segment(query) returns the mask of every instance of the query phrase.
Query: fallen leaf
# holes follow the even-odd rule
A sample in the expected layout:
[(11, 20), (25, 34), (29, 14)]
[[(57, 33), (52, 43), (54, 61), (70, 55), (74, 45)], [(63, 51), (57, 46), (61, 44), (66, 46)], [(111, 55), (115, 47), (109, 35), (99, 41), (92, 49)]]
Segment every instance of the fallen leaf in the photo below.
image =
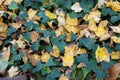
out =
[(16, 23), (12, 23), (12, 25), (11, 26), (17, 29), (21, 27), (23, 23), (24, 22), (20, 21)]
[[(3, 0), (5, 1), (4, 4), (6, 5), (10, 5), (13, 0)], [(14, 0), (14, 2), (19, 3), (19, 4), (22, 3), (23, 0)]]
[(80, 48), (76, 51), (75, 56), (77, 56), (79, 54), (83, 54), (87, 52), (85, 48)]
[(3, 49), (3, 52), (1, 54), (3, 59), (7, 60), (7, 62), (10, 58), (10, 47), (6, 48), (5, 46)]
[(104, 34), (104, 35), (100, 37), (100, 41), (104, 41), (109, 39), (111, 36), (109, 33), (108, 33)]
[(74, 61), (74, 57), (72, 56), (67, 55), (62, 57), (63, 65), (63, 66), (67, 66), (71, 67), (73, 65)]
[(39, 34), (35, 31), (31, 31), (30, 34), (31, 35), (30, 38), (32, 42), (36, 42), (38, 40)]
[(52, 54), (52, 56), (56, 57), (54, 58), (59, 58), (60, 56), (60, 52), (57, 46), (53, 45), (53, 50), (51, 54)]
[(111, 59), (120, 59), (120, 51), (115, 51), (117, 52), (112, 52), (111, 55)]
[(101, 18), (101, 12), (98, 10), (94, 10), (96, 11), (91, 11), (90, 13), (85, 15), (83, 18), (85, 21), (94, 21), (92, 22), (97, 23), (101, 20), (100, 16)]
[(88, 29), (91, 31), (96, 31), (97, 29), (96, 23), (94, 21), (90, 20), (88, 25)]
[(103, 36), (106, 32), (105, 28), (103, 27), (98, 27), (95, 32), (96, 36), (99, 37)]
[(111, 39), (113, 42), (118, 43), (120, 44), (120, 38), (116, 36), (112, 36)]
[(60, 76), (59, 80), (68, 80), (70, 79), (66, 76), (64, 76), (64, 74)]
[(107, 56), (107, 49), (104, 47), (100, 48), (100, 47), (99, 45), (95, 53), (95, 56), (97, 60), (97, 62), (100, 62), (105, 60)]
[(67, 14), (66, 24), (69, 25), (73, 26), (77, 26), (78, 24), (78, 19), (76, 18), (72, 18), (68, 15), (70, 14)]
[[(5, 11), (4, 10), (0, 10), (0, 19), (2, 17)], [(2, 22), (1, 20), (0, 22)]]
[(78, 67), (79, 69), (86, 66), (86, 64), (82, 62), (81, 62), (77, 65), (77, 69)]
[(28, 10), (28, 13), (29, 19), (32, 19), (35, 15), (37, 12), (38, 11), (31, 8)]
[(71, 9), (75, 12), (81, 12), (82, 10), (82, 9), (79, 2), (75, 2), (71, 7)]
[(106, 79), (104, 80), (117, 80), (118, 76), (119, 78), (120, 70), (120, 63), (118, 63), (116, 64), (110, 68), (108, 69), (107, 73), (108, 75)]
[(9, 77), (13, 77), (19, 74), (18, 67), (16, 66), (17, 67), (12, 66), (8, 71), (9, 75)]
[(40, 56), (37, 54), (32, 54), (34, 55), (29, 55), (29, 59), (32, 65), (35, 66), (36, 66), (36, 62), (40, 60)]
[(110, 26), (110, 27), (113, 31), (114, 32), (120, 34), (120, 27), (118, 26)]
[(102, 6), (108, 1), (104, 0), (98, 0), (98, 4), (97, 4), (99, 9), (100, 7), (101, 9), (101, 5)]
[(42, 62), (46, 62), (47, 63), (50, 58), (51, 57), (49, 53), (45, 52), (42, 52), (41, 60)]
[(55, 14), (50, 12), (51, 11), (45, 11), (45, 15), (51, 19), (55, 19), (56, 17), (56, 15)]
[(0, 6), (4, 1), (5, 0), (0, 0)]

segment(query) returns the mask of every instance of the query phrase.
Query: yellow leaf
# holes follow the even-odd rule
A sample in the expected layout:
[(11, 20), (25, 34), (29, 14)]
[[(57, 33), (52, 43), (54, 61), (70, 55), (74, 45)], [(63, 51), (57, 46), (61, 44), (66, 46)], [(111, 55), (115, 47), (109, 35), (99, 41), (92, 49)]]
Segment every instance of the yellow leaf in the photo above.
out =
[(42, 52), (41, 60), (42, 62), (46, 62), (47, 63), (50, 58), (51, 57), (49, 53), (45, 52)]
[(45, 11), (45, 15), (51, 19), (55, 19), (56, 17), (56, 15), (55, 14), (50, 12), (51, 11)]
[(71, 41), (71, 34), (67, 33), (66, 34), (66, 41), (69, 42)]
[(118, 52), (112, 52), (111, 55), (111, 59), (120, 59), (120, 51), (116, 51)]
[(106, 32), (105, 28), (103, 27), (98, 27), (95, 32), (96, 36), (99, 37), (103, 36)]
[(40, 31), (41, 29), (42, 31), (46, 30), (46, 26), (45, 25), (41, 25), (40, 27)]
[(68, 80), (70, 79), (66, 76), (64, 76), (64, 74), (60, 76), (59, 80)]
[(97, 27), (95, 22), (91, 20), (90, 20), (88, 25), (88, 29), (91, 31), (96, 31)]
[(35, 31), (31, 31), (30, 34), (31, 34), (30, 38), (32, 42), (36, 42), (39, 36), (39, 34)]
[(117, 1), (111, 0), (108, 2), (106, 2), (106, 6), (111, 8), (113, 11), (117, 11), (120, 12), (120, 2), (119, 2), (116, 0)]
[(65, 25), (66, 24), (65, 21), (65, 17), (61, 16), (58, 16), (57, 19), (59, 28), (60, 27), (61, 27)]
[(65, 51), (64, 55), (66, 56), (70, 56), (74, 57), (77, 49), (77, 45), (72, 45), (72, 47), (65, 46)]
[(54, 45), (53, 47), (52, 56), (56, 57), (54, 58), (59, 58), (60, 56), (60, 52), (57, 46)]
[(88, 14), (90, 15), (86, 14), (83, 19), (87, 21), (92, 21), (96, 23), (98, 23), (101, 19), (100, 20), (101, 14), (101, 12), (97, 10), (96, 11), (92, 11)]
[(31, 8), (28, 10), (28, 13), (29, 19), (32, 19), (35, 15), (37, 12), (38, 11)]
[(75, 35), (79, 30), (79, 28), (74, 26), (69, 25), (65, 25), (64, 27), (69, 33), (73, 32)]
[(62, 56), (63, 66), (67, 66), (71, 67), (73, 65), (74, 61), (74, 57), (72, 56), (67, 55), (63, 57)]
[(120, 44), (120, 37), (112, 36), (111, 39), (113, 42), (118, 43)]
[(82, 10), (82, 9), (79, 2), (74, 3), (71, 7), (72, 10), (74, 10), (74, 12), (81, 12)]
[(4, 4), (6, 5), (10, 5), (12, 1), (16, 1), (15, 2), (20, 4), (23, 0), (5, 0)]
[(107, 55), (107, 51), (105, 47), (100, 48), (99, 45), (95, 53), (95, 56), (98, 62), (100, 62), (106, 59)]
[(0, 6), (4, 1), (5, 0), (0, 0)]
[(9, 77), (13, 77), (19, 74), (18, 67), (16, 66), (17, 67), (12, 66), (8, 71), (9, 75)]
[(76, 18), (72, 18), (68, 15), (70, 14), (67, 15), (66, 23), (67, 25), (76, 26), (78, 25), (78, 19)]

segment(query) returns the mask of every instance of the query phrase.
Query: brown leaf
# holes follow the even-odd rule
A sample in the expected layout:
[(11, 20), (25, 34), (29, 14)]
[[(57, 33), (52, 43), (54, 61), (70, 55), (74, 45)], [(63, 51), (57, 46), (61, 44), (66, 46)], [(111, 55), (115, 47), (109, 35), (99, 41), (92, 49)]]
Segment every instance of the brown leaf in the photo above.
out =
[(37, 40), (39, 36), (39, 35), (36, 31), (32, 31), (30, 32), (31, 36), (31, 41), (33, 42), (37, 41)]
[(120, 62), (111, 67), (108, 71), (108, 77), (104, 80), (117, 80), (118, 75), (119, 77), (120, 71)]

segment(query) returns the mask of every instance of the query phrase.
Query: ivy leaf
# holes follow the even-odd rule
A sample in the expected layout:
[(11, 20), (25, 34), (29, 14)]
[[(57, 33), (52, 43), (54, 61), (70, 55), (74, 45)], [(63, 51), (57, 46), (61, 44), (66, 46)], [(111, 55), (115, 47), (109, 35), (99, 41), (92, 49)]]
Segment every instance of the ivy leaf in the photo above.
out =
[(20, 11), (18, 17), (20, 20), (24, 20), (22, 19), (28, 18), (28, 16), (27, 12), (23, 11)]
[(9, 62), (8, 61), (1, 58), (0, 59), (0, 70), (5, 70), (8, 66)]
[(32, 43), (31, 48), (35, 51), (37, 51), (39, 48), (39, 41), (35, 41), (37, 42)]
[[(94, 0), (81, 0), (80, 3), (81, 6), (84, 12), (87, 13), (91, 11), (89, 10), (93, 7), (94, 3)], [(87, 4), (87, 5), (86, 6), (86, 4)]]
[(7, 29), (7, 36), (9, 36), (13, 33), (16, 32), (17, 29), (12, 27), (11, 27)]
[(31, 20), (29, 21), (24, 23), (24, 26), (29, 30), (27, 31), (31, 31), (33, 28), (33, 21)]
[(32, 63), (27, 62), (26, 63), (20, 66), (24, 72), (28, 72), (27, 71), (32, 69), (34, 67), (30, 64)]
[(37, 72), (39, 72), (43, 67), (44, 69), (44, 64), (43, 64), (39, 61), (36, 62), (36, 66), (32, 71), (32, 73)]
[(7, 7), (11, 10), (19, 9), (18, 8), (17, 3), (13, 1), (12, 1), (10, 5)]
[[(80, 38), (79, 41), (79, 47), (84, 46), (88, 49), (91, 50), (92, 50), (94, 46), (95, 45), (94, 40), (93, 38)], [(92, 45), (92, 46), (91, 47), (91, 45)]]
[(59, 70), (58, 72), (58, 68), (53, 68), (53, 71), (48, 74), (46, 78), (46, 80), (56, 80), (54, 79), (60, 76)]
[(30, 32), (27, 32), (22, 34), (23, 35), (23, 39), (24, 38), (28, 41), (30, 41)]

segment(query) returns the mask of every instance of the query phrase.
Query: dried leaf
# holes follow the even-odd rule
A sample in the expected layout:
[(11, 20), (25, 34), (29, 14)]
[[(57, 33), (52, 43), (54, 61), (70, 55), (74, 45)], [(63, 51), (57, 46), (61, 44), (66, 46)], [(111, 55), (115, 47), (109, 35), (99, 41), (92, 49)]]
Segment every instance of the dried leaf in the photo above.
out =
[(111, 36), (109, 33), (106, 34), (100, 37), (100, 41), (104, 41), (109, 39)]
[(38, 54), (32, 54), (34, 55), (29, 55), (29, 59), (32, 65), (35, 66), (36, 66), (36, 62), (39, 61), (40, 57)]
[(74, 3), (71, 7), (72, 10), (74, 10), (74, 12), (81, 12), (82, 10), (82, 9), (79, 2)]
[(118, 43), (120, 44), (120, 38), (115, 36), (112, 36), (111, 39), (113, 42)]
[(106, 3), (106, 0), (98, 0), (98, 8), (102, 8), (100, 7)]
[(59, 58), (60, 56), (60, 52), (57, 46), (54, 45), (53, 48), (53, 50), (51, 54), (53, 56), (56, 58)]
[(114, 32), (120, 34), (120, 27), (118, 26), (110, 26), (110, 27), (113, 31)]
[(5, 46), (3, 49), (3, 52), (1, 54), (3, 59), (7, 60), (7, 62), (10, 58), (10, 47), (6, 48)]
[(82, 62), (81, 62), (77, 65), (77, 69), (78, 67), (79, 69), (86, 66), (86, 64)]
[(117, 80), (118, 77), (120, 73), (120, 63), (118, 63), (116, 64), (110, 68), (109, 69), (107, 72), (108, 73), (108, 77), (104, 80)]
[(16, 66), (17, 67), (12, 66), (8, 71), (9, 75), (9, 77), (13, 77), (19, 74), (18, 67)]
[(32, 42), (36, 42), (39, 36), (39, 34), (35, 31), (31, 31), (30, 34), (31, 34), (30, 38)]

